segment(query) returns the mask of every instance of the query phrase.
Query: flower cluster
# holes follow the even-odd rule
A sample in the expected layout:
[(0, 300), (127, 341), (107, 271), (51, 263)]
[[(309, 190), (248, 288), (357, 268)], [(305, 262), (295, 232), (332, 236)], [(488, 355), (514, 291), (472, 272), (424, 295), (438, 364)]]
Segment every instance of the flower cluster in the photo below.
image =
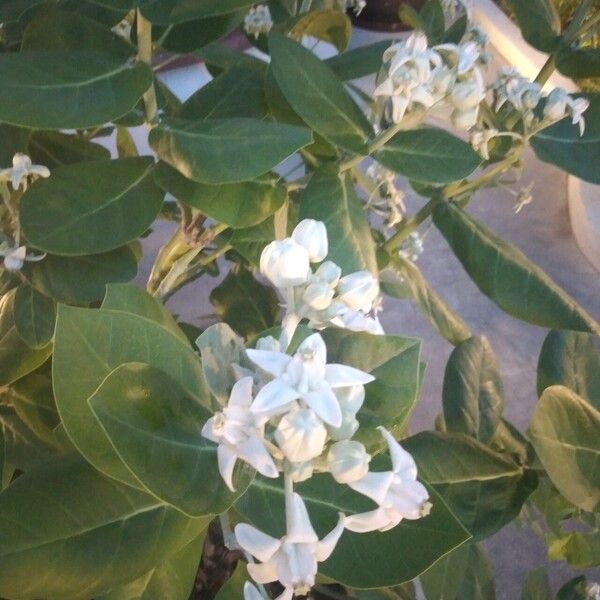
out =
[(443, 44), (429, 48), (426, 36), (419, 31), (404, 42), (398, 42), (386, 50), (383, 56), (383, 69), (379, 76), (375, 95), (384, 99), (384, 117), (392, 123), (400, 123), (407, 114), (417, 110), (423, 113), (433, 108), (443, 106), (449, 110), (453, 124), (462, 129), (470, 129), (477, 123), (480, 103), (484, 100), (486, 92), (481, 72), (478, 66), (481, 56), (481, 49), (477, 42), (471, 41), (460, 44)]
[[(307, 318), (311, 327), (318, 329), (333, 325), (354, 330), (382, 334), (383, 330), (374, 312), (378, 306), (379, 286), (377, 281), (368, 271), (361, 271), (342, 276), (341, 268), (333, 262), (326, 259), (328, 252), (328, 238), (325, 224), (307, 218), (298, 224), (289, 238), (272, 242), (263, 251), (260, 262), (261, 273), (286, 297), (287, 313), (284, 323), (284, 330), (293, 329), (302, 318)], [(315, 270), (311, 267), (318, 264)]]
[[(338, 266), (326, 260), (328, 241), (324, 223), (304, 219), (289, 238), (269, 244), (261, 255), (261, 272), (288, 297), (284, 322), (288, 327), (279, 341), (270, 336), (259, 339), (255, 348), (246, 348), (247, 364), (236, 371), (238, 379), (232, 388), (227, 404), (205, 423), (201, 434), (216, 444), (219, 470), (228, 487), (234, 491), (233, 471), (238, 460), (245, 461), (265, 477), (278, 478), (283, 473), (285, 484), (286, 531), (282, 538), (275, 538), (248, 524), (240, 523), (235, 528), (235, 537), (240, 547), (257, 562), (249, 562), (248, 571), (255, 584), (247, 582), (244, 589), (244, 600), (259, 600), (263, 598), (260, 586), (278, 580), (285, 589), (277, 600), (291, 600), (295, 594), (304, 595), (314, 585), (319, 563), (329, 558), (345, 529), (357, 532), (385, 531), (396, 526), (402, 519), (417, 519), (429, 513), (428, 491), (417, 480), (417, 470), (413, 459), (385, 428), (379, 428), (389, 450), (392, 466), (390, 471), (370, 471), (371, 456), (362, 442), (352, 439), (359, 427), (358, 414), (365, 400), (365, 387), (375, 379), (371, 374), (350, 366), (328, 361), (328, 350), (320, 332), (309, 334), (291, 355), (286, 351), (302, 317), (313, 321), (316, 314), (325, 311), (335, 303), (344, 305), (346, 311), (363, 314), (371, 309), (379, 291), (376, 280), (369, 273), (359, 272), (342, 277)], [(373, 510), (347, 516), (341, 514), (333, 530), (322, 539), (316, 535), (303, 499), (294, 489), (294, 484), (324, 472), (330, 473), (338, 484), (345, 485), (373, 501)], [(344, 321), (341, 317), (338, 326), (343, 327)]]
[(256, 40), (261, 34), (268, 34), (273, 26), (273, 22), (269, 8), (267, 5), (261, 4), (254, 7), (252, 7), (244, 18), (244, 29), (249, 36), (253, 36)]
[(367, 208), (377, 215), (384, 218), (386, 228), (392, 228), (404, 220), (406, 212), (406, 207), (404, 201), (405, 194), (402, 190), (396, 187), (396, 174), (392, 171), (383, 167), (380, 163), (374, 162), (366, 170), (366, 175), (373, 180), (375, 187), (367, 202)]

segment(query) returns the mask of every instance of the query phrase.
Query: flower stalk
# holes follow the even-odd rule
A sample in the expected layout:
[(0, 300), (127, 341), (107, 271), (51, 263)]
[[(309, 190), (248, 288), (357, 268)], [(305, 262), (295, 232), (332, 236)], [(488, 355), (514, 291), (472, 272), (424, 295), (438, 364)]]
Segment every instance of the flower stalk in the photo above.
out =
[[(152, 45), (152, 25), (143, 15), (139, 8), (137, 11), (137, 31), (138, 53), (138, 59), (151, 67), (153, 50)], [(155, 87), (153, 82), (148, 90), (145, 92), (143, 97), (146, 111), (146, 122), (151, 126), (155, 124), (158, 118), (158, 107)]]

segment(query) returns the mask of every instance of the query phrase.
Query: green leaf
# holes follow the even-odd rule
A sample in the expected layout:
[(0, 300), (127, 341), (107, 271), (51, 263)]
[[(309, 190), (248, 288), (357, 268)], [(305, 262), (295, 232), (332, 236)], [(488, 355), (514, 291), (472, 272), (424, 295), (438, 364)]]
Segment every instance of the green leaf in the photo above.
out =
[(104, 295), (106, 283), (115, 282), (127, 282), (135, 277), (137, 270), (136, 258), (132, 250), (126, 246), (105, 253), (75, 257), (68, 257), (49, 255), (39, 262), (26, 264), (22, 272), (31, 286), (41, 293), (62, 302), (78, 304), (87, 303), (101, 299)]
[(552, 560), (565, 560), (573, 567), (578, 569), (591, 568), (600, 565), (600, 531), (595, 531), (591, 533), (574, 532), (566, 534), (560, 538), (552, 539), (548, 548), (548, 557)]
[(581, 397), (591, 402), (596, 408), (600, 410), (600, 355), (595, 349), (593, 336), (581, 333), (566, 331), (551, 331), (546, 338), (542, 347), (538, 364), (537, 390), (540, 397), (544, 390), (553, 385), (562, 385), (570, 389)]
[(561, 24), (560, 16), (552, 0), (528, 0), (524, 2), (521, 0), (510, 0), (510, 4), (515, 14), (525, 40), (535, 48), (544, 52), (552, 52), (556, 50), (560, 42)]
[(255, 178), (265, 173), (312, 141), (310, 132), (305, 128), (253, 119), (231, 118), (233, 119), (210, 119), (202, 121), (187, 121), (180, 119), (166, 119), (150, 132), (149, 142), (160, 158), (189, 178), (199, 182), (216, 184), (239, 182)]
[(555, 165), (573, 175), (591, 183), (600, 184), (600, 94), (591, 94), (586, 96), (590, 101), (590, 106), (584, 114), (586, 125), (585, 133), (580, 136), (580, 130), (567, 119), (543, 130), (531, 138), (531, 144), (536, 154), (541, 160)]
[[(433, 507), (430, 516), (414, 521), (404, 520), (396, 527), (386, 532), (363, 533), (359, 534), (345, 531), (331, 557), (319, 566), (320, 573), (352, 588), (374, 588), (398, 585), (418, 576), (440, 558), (466, 541), (470, 537), (434, 490), (430, 490)], [(374, 509), (376, 504), (345, 486), (341, 486), (328, 474), (319, 474), (296, 486), (295, 490), (303, 497), (310, 515), (311, 522), (320, 537), (329, 532), (339, 519), (339, 512), (349, 515)], [(236, 508), (246, 518), (263, 531), (278, 537), (282, 535), (285, 525), (284, 492), (280, 481), (256, 476), (247, 493), (236, 503)]]
[(114, 310), (93, 310), (76, 308), (60, 305), (58, 313), (53, 361), (53, 380), (56, 403), (63, 423), (69, 436), (80, 452), (95, 466), (112, 477), (134, 485), (139, 485), (118, 457), (86, 401), (114, 369), (127, 362), (142, 362), (161, 369), (176, 380), (185, 390), (201, 404), (208, 406), (209, 400), (198, 358), (186, 343), (162, 326), (146, 318)]
[(380, 282), (382, 289), (387, 295), (402, 299), (409, 297), (427, 318), (438, 333), (451, 344), (457, 345), (471, 337), (471, 333), (467, 325), (458, 314), (454, 312), (429, 284), (418, 267), (411, 261), (398, 256), (394, 261), (398, 272), (388, 269), (381, 272), (380, 277)]
[(415, 130), (399, 132), (380, 150), (374, 154), (374, 158), (388, 168), (412, 180), (425, 183), (442, 184), (460, 180), (471, 174), (481, 164), (481, 159), (469, 144), (443, 130), (434, 128), (424, 128)]
[(3, 93), (0, 99), (0, 120), (25, 127), (47, 129), (82, 129), (101, 125), (123, 115), (133, 108), (152, 82), (152, 73), (148, 66), (142, 63), (133, 64), (91, 52), (37, 52), (0, 54), (0, 78), (3, 88)]
[(32, 134), (31, 130), (13, 126), (4, 123), (0, 123), (0, 139), (2, 139), (2, 143), (0, 146), (0, 164), (2, 168), (9, 167), (12, 163), (13, 156), (19, 152), (28, 154), (28, 148), (29, 140)]
[(402, 441), (403, 447), (412, 454), (417, 464), (420, 478), (433, 486), (456, 516), (475, 539), (482, 540), (496, 532), (518, 515), (524, 502), (535, 487), (537, 477), (531, 472), (525, 473), (522, 468), (508, 457), (495, 452), (473, 439), (459, 434), (436, 432), (423, 432)]
[(539, 567), (528, 574), (523, 587), (521, 600), (552, 600), (553, 597), (548, 578), (546, 567)]
[(223, 44), (215, 42), (208, 45), (194, 53), (205, 63), (211, 74), (216, 77), (224, 71), (231, 69), (234, 65), (244, 66), (245, 68), (258, 70), (265, 73), (269, 64), (251, 55)]
[(33, 348), (22, 338), (17, 329), (15, 319), (16, 290), (13, 289), (0, 298), (0, 386), (8, 385), (31, 372), (44, 363), (52, 351), (52, 343), (40, 348)]
[(434, 223), (444, 236), (465, 269), (481, 291), (507, 313), (521, 320), (544, 327), (591, 332), (600, 332), (600, 326), (563, 290), (521, 252), (513, 246), (500, 238), (489, 229), (452, 203), (439, 203), (433, 214)]
[(331, 143), (353, 153), (366, 154), (366, 143), (372, 132), (371, 127), (363, 113), (345, 90), (342, 84), (331, 70), (311, 52), (296, 42), (280, 34), (272, 33), (269, 37), (269, 46), (272, 58), (270, 67), (279, 87), (292, 108), (309, 126)]
[(572, 579), (562, 586), (558, 592), (556, 599), (559, 600), (588, 600), (589, 597), (587, 593), (587, 582), (585, 576), (581, 575)]
[(259, 224), (277, 211), (287, 199), (287, 193), (284, 187), (280, 185), (276, 179), (270, 176), (264, 176), (253, 181), (230, 184), (213, 185), (200, 183), (189, 180), (174, 169), (165, 163), (159, 163), (155, 172), (155, 177), (157, 184), (181, 201), (197, 209), (209, 217), (234, 229), (250, 227)]
[(20, 220), (30, 245), (38, 249), (56, 254), (76, 256), (105, 252), (119, 247), (139, 237), (153, 222), (161, 208), (164, 194), (155, 184), (152, 175), (154, 163), (151, 158), (128, 158), (116, 160), (98, 161), (68, 165), (55, 169), (50, 178), (38, 180), (23, 196), (20, 209)]
[(124, 464), (151, 494), (192, 517), (222, 513), (244, 492), (251, 481), (253, 470), (239, 460), (234, 477), (235, 493), (230, 492), (219, 473), (216, 444), (203, 437), (201, 433), (203, 425), (213, 415), (173, 379), (159, 369), (143, 363), (133, 362), (124, 364), (112, 371), (89, 399), (88, 403)]
[(248, 262), (258, 268), (261, 254), (266, 245), (276, 238), (274, 223), (274, 219), (270, 217), (258, 225), (247, 228), (233, 230), (229, 242)]
[(534, 411), (529, 430), (529, 436), (534, 449), (552, 481), (564, 497), (584, 510), (592, 512), (600, 508), (600, 412), (570, 390), (562, 386), (552, 386), (544, 391)]
[(88, 465), (80, 456), (57, 458), (22, 476), (0, 494), (0, 595), (25, 600), (43, 597), (80, 599), (85, 600), (144, 574), (195, 538), (207, 526), (207, 519), (190, 519), (145, 494), (104, 477)]
[(387, 335), (382, 336), (353, 332), (343, 329), (331, 328), (323, 331), (322, 335), (328, 348), (328, 362), (345, 364), (372, 374), (377, 379), (366, 386), (365, 401), (357, 417), (361, 425), (355, 437), (368, 445), (381, 445), (381, 436), (376, 430), (376, 426), (383, 425), (388, 429), (400, 431), (405, 426), (418, 398), (420, 378), (419, 370), (421, 345), (418, 339)]
[(325, 165), (314, 173), (309, 183), (300, 196), (300, 210), (299, 219), (310, 218), (324, 222), (327, 228), (329, 243), (329, 251), (328, 258), (340, 266), (345, 274), (361, 270), (368, 270), (377, 275), (377, 264), (375, 254), (375, 246), (362, 203), (356, 194), (352, 180), (348, 175), (339, 174), (333, 166)]
[(21, 338), (31, 347), (37, 349), (43, 348), (51, 341), (54, 331), (56, 312), (55, 302), (50, 298), (41, 294), (28, 285), (24, 284), (17, 288), (13, 305), (15, 327)]
[(379, 42), (353, 49), (334, 56), (324, 61), (324, 64), (329, 67), (340, 80), (346, 81), (363, 77), (377, 72), (382, 67), (382, 55), (394, 41), (390, 40), (385, 40)]
[(144, 575), (132, 582), (101, 596), (98, 600), (153, 600), (161, 598), (168, 598), (172, 600), (188, 600), (193, 590), (205, 538), (205, 531), (188, 544)]
[(600, 77), (600, 48), (563, 48), (556, 54), (556, 68), (563, 74), (574, 79), (593, 78)]
[(276, 325), (279, 317), (279, 301), (276, 293), (272, 287), (259, 283), (254, 277), (252, 273), (243, 267), (232, 268), (223, 282), (213, 289), (210, 295), (210, 299), (219, 318), (230, 326), (238, 333), (247, 339), (253, 337), (257, 334)]
[(445, 30), (445, 17), (443, 8), (440, 0), (427, 0), (419, 14), (420, 19), (423, 25), (423, 29), (427, 37), (430, 46), (438, 44), (443, 41)]
[(316, 9), (303, 14), (292, 22), (288, 32), (289, 36), (301, 42), (305, 35), (310, 36), (329, 43), (335, 46), (340, 53), (344, 51), (348, 45), (352, 34), (352, 24), (349, 18), (339, 9), (323, 10)]
[(442, 558), (420, 576), (420, 580), (426, 600), (456, 600), (467, 570), (469, 562), (470, 550), (470, 545), (464, 544)]
[(239, 561), (234, 572), (221, 588), (215, 596), (215, 600), (232, 600), (235, 598), (243, 598), (243, 591), (246, 581), (250, 580), (246, 567), (243, 561)]
[(446, 43), (460, 44), (467, 30), (469, 23), (469, 19), (467, 14), (464, 15), (455, 20), (449, 28), (445, 31), (444, 35), (443, 42)]
[(469, 544), (469, 560), (465, 576), (457, 597), (461, 600), (495, 600), (496, 596), (495, 591), (494, 576), (490, 562), (481, 546), (477, 544)]
[(56, 168), (66, 164), (93, 161), (106, 160), (110, 158), (110, 151), (103, 146), (86, 140), (79, 136), (66, 134), (56, 131), (34, 131), (31, 135), (28, 148), (30, 157), (34, 163), (44, 165), (50, 168), (53, 173)]
[(120, 284), (116, 283), (106, 285), (106, 293), (102, 305), (102, 309), (122, 311), (152, 320), (161, 325), (175, 335), (184, 342), (189, 343), (187, 337), (169, 311), (158, 299), (152, 296), (143, 289), (129, 284)]
[(457, 345), (451, 354), (446, 367), (442, 393), (444, 417), (448, 431), (465, 434), (485, 444), (490, 442), (499, 424), (504, 406), (503, 386), (496, 357), (490, 344), (486, 337), (475, 336)]
[(116, 129), (116, 142), (117, 152), (120, 159), (133, 158), (138, 157), (139, 153), (134, 140), (128, 128), (119, 125)]
[(242, 118), (264, 119), (268, 114), (268, 108), (265, 96), (265, 71), (257, 69), (252, 69), (240, 64), (234, 66), (205, 85), (186, 100), (179, 115), (181, 118), (190, 120)]

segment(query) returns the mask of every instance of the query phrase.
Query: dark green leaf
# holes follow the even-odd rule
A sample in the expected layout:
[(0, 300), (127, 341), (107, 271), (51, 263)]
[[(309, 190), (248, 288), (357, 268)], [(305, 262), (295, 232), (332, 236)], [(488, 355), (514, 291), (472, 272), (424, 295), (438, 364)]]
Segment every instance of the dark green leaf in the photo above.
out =
[(305, 35), (327, 42), (335, 46), (340, 53), (344, 51), (348, 45), (352, 34), (352, 24), (349, 18), (341, 11), (337, 9), (323, 10), (315, 9), (301, 15), (293, 21), (289, 29), (288, 34), (293, 38), (301, 42)]
[(165, 120), (150, 133), (150, 144), (160, 158), (181, 172), (185, 176), (198, 182), (218, 184), (244, 181), (255, 178), (265, 173), (312, 141), (310, 131), (304, 128), (252, 119), (212, 119), (201, 121), (187, 121), (179, 119)]
[(570, 390), (562, 386), (552, 386), (544, 391), (537, 405), (530, 424), (529, 435), (532, 444), (539, 458), (553, 483), (568, 500), (587, 511), (597, 511), (600, 505), (600, 412)]
[(504, 406), (503, 386), (496, 357), (486, 337), (475, 336), (457, 345), (451, 354), (446, 367), (442, 394), (445, 423), (448, 431), (460, 433), (470, 436), (485, 444), (490, 442), (499, 424)]
[(30, 347), (38, 349), (45, 347), (51, 340), (53, 336), (56, 316), (56, 308), (54, 300), (41, 294), (27, 284), (22, 284), (16, 291), (13, 310), (15, 326), (17, 331), (21, 337)]
[(426, 599), (427, 600), (457, 600), (459, 591), (465, 576), (469, 563), (470, 549), (470, 545), (464, 544), (445, 556), (420, 576), (420, 580)]
[(563, 74), (574, 79), (593, 78), (600, 77), (600, 48), (563, 48), (556, 54), (556, 68)]
[(468, 15), (464, 13), (464, 15), (460, 17), (448, 28), (444, 34), (443, 42), (446, 43), (460, 44), (466, 32), (469, 21)]
[(258, 266), (261, 254), (265, 246), (276, 238), (273, 218), (269, 218), (259, 224), (252, 227), (234, 230), (228, 242), (252, 265)]
[(553, 0), (510, 0), (510, 4), (516, 16), (524, 38), (530, 44), (537, 49), (546, 52), (552, 52), (556, 50), (560, 41), (561, 25), (560, 15), (554, 5)]
[(502, 309), (509, 314), (524, 321), (544, 327), (591, 332), (600, 332), (600, 326), (562, 289), (515, 247), (500, 238), (488, 228), (451, 203), (445, 202), (438, 205), (434, 212), (434, 223), (442, 233), (467, 272), (483, 293), (490, 298)]
[(45, 597), (87, 600), (144, 574), (195, 538), (207, 525), (207, 519), (190, 519), (147, 495), (102, 476), (78, 456), (57, 458), (20, 477), (0, 495), (0, 595), (24, 600)]
[(29, 141), (29, 154), (34, 163), (45, 165), (53, 171), (58, 167), (63, 165), (87, 161), (106, 160), (110, 158), (110, 151), (106, 148), (76, 135), (65, 134), (57, 131), (34, 131)]
[(271, 69), (279, 87), (295, 112), (313, 129), (331, 143), (351, 152), (362, 154), (366, 152), (366, 143), (371, 133), (371, 127), (363, 113), (348, 94), (333, 72), (311, 52), (296, 42), (277, 33), (272, 33), (269, 38), (269, 46), (272, 58)]
[(557, 596), (557, 600), (588, 600), (589, 597), (587, 593), (587, 582), (585, 576), (581, 575), (574, 578), (562, 586), (558, 592)]
[(465, 576), (457, 597), (461, 600), (496, 600), (494, 576), (490, 562), (481, 546), (477, 544), (471, 544), (469, 547), (469, 560)]
[(386, 167), (412, 180), (425, 183), (440, 184), (456, 181), (464, 178), (471, 174), (481, 163), (481, 159), (469, 144), (443, 130), (434, 128), (425, 128), (397, 133), (383, 148), (375, 153), (374, 157)]
[(115, 282), (127, 282), (135, 277), (137, 270), (136, 257), (129, 247), (125, 246), (106, 253), (76, 257), (65, 257), (53, 255), (47, 255), (41, 262), (30, 263), (24, 267), (23, 274), (32, 287), (43, 294), (52, 297), (58, 301), (77, 304), (87, 303), (101, 299), (104, 295), (106, 283)]
[(382, 57), (384, 52), (393, 42), (393, 40), (386, 40), (350, 50), (341, 54), (336, 55), (324, 61), (325, 65), (329, 67), (341, 81), (345, 81), (360, 78), (377, 72), (382, 67)]
[(431, 46), (442, 43), (445, 31), (445, 17), (443, 8), (440, 0), (427, 0), (420, 12), (419, 16), (423, 25), (424, 31), (427, 36), (430, 47)]
[(340, 173), (333, 167), (327, 165), (320, 168), (312, 177), (309, 183), (300, 196), (300, 212), (299, 219), (311, 218), (324, 222), (327, 228), (329, 243), (329, 251), (328, 258), (340, 266), (345, 274), (360, 270), (368, 270), (375, 274), (377, 273), (377, 264), (375, 254), (375, 246), (362, 203), (356, 194), (352, 180), (349, 176)]
[(3, 141), (0, 145), (0, 164), (2, 168), (12, 166), (12, 160), (14, 155), (18, 153), (28, 153), (28, 145), (31, 134), (31, 130), (13, 126), (4, 123), (0, 123), (0, 139)]

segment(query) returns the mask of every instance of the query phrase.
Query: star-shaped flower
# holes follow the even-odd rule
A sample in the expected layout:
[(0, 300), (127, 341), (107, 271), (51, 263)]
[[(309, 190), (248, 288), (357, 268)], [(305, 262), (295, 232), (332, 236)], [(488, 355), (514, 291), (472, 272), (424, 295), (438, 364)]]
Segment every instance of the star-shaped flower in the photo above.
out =
[(13, 167), (0, 170), (0, 181), (10, 181), (14, 190), (19, 189), (23, 184), (23, 189), (27, 190), (28, 177), (36, 178), (41, 177), (46, 178), (50, 176), (50, 170), (45, 166), (32, 164), (30, 157), (22, 153), (16, 153), (13, 158)]

